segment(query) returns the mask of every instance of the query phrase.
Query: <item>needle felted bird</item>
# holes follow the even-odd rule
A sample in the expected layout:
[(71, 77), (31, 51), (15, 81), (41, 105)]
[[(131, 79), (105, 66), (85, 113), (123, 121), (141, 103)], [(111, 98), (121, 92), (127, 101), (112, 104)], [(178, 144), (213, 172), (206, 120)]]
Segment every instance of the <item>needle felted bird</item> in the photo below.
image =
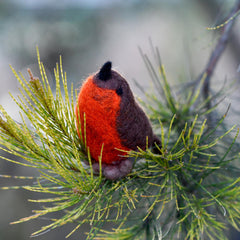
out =
[(105, 177), (112, 180), (118, 179), (127, 175), (132, 170), (133, 160), (126, 157), (126, 152), (119, 150), (137, 150), (137, 148), (146, 149), (146, 141), (148, 141), (148, 146), (161, 145), (161, 143), (157, 136), (154, 135), (149, 121), (147, 117), (135, 100), (131, 90), (126, 80), (117, 72), (112, 69), (112, 62), (106, 62), (96, 74), (88, 77), (83, 84), (79, 93), (75, 110), (78, 126), (81, 130), (79, 134), (82, 139), (86, 139), (86, 145), (89, 149), (93, 163), (93, 167), (95, 171), (99, 171), (99, 158), (102, 150), (102, 172)]

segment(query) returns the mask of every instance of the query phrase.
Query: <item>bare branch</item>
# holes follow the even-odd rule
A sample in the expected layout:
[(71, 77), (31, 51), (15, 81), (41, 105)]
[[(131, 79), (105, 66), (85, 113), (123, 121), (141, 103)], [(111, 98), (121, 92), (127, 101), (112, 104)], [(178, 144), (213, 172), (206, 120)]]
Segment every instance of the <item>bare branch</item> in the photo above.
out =
[[(201, 74), (202, 76), (205, 72), (207, 74), (205, 79), (203, 88), (204, 94), (204, 95), (209, 93), (209, 86), (211, 77), (214, 70), (221, 55), (226, 47), (227, 43), (229, 39), (230, 34), (236, 18), (234, 18), (234, 19), (230, 21), (223, 27), (222, 34), (216, 45), (215, 49), (213, 50), (208, 62), (202, 74)], [(230, 18), (240, 10), (240, 0), (237, 0), (235, 5), (230, 14), (228, 18)]]
[[(203, 96), (206, 100), (209, 97), (210, 83), (211, 78), (213, 73), (220, 58), (227, 45), (233, 26), (236, 19), (237, 18), (234, 18), (229, 21), (223, 26), (221, 35), (216, 45), (211, 54), (206, 66), (203, 71), (199, 76), (196, 82), (196, 85), (198, 85), (202, 78), (205, 73), (204, 79), (203, 88)], [(227, 19), (229, 19), (234, 15), (240, 10), (240, 0), (237, 0)], [(208, 106), (209, 110), (211, 107), (211, 103), (209, 100)]]

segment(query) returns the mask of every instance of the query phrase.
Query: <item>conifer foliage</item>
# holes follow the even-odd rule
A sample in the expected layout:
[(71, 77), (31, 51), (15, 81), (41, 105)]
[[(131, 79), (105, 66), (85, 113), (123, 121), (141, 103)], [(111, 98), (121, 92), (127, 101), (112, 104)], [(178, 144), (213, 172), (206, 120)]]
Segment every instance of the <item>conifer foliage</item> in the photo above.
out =
[[(240, 1), (238, 0), (229, 17), (223, 24), (210, 29), (223, 28), (222, 33), (210, 57), (206, 67), (195, 82), (176, 94), (170, 85), (157, 48), (152, 47), (154, 58), (154, 63), (140, 48), (140, 52), (156, 91), (152, 93), (144, 92), (145, 100), (139, 100), (148, 114), (155, 132), (161, 140), (163, 146), (156, 145), (154, 151), (150, 148), (127, 152), (129, 157), (135, 158), (134, 169), (125, 177), (112, 182), (101, 175), (101, 155), (100, 159), (100, 173), (96, 174), (93, 170), (91, 158), (85, 139), (80, 139), (76, 127), (79, 123), (74, 112), (77, 93), (67, 82), (66, 74), (63, 70), (61, 57), (54, 71), (56, 85), (53, 90), (50, 86), (46, 72), (37, 49), (40, 78), (34, 77), (30, 69), (28, 80), (22, 74), (12, 70), (20, 86), (18, 97), (11, 96), (20, 109), (21, 123), (16, 122), (0, 105), (0, 150), (9, 154), (0, 156), (2, 160), (37, 169), (38, 178), (14, 176), (19, 183), (14, 187), (4, 187), (0, 189), (24, 189), (41, 194), (42, 198), (28, 200), (36, 203), (37, 210), (33, 210), (33, 214), (11, 223), (22, 223), (34, 219), (48, 218), (47, 224), (31, 235), (36, 236), (57, 228), (61, 231), (61, 227), (67, 224), (72, 226), (72, 231), (65, 236), (83, 240), (82, 226), (88, 225), (90, 230), (85, 235), (86, 239), (122, 240), (145, 239), (151, 240), (164, 239), (187, 239), (191, 240), (216, 239), (228, 239), (227, 230), (231, 226), (240, 232), (240, 144), (238, 139), (239, 129), (235, 126), (230, 126), (226, 121), (229, 107), (222, 113), (217, 109), (226, 93), (224, 88), (214, 94), (210, 94), (210, 79), (217, 62), (225, 47), (234, 22), (240, 10)], [(20, 182), (22, 178), (28, 178), (31, 183), (23, 186)]]
[[(238, 129), (234, 126), (227, 129), (224, 122), (227, 112), (221, 116), (216, 111), (222, 92), (204, 99), (201, 94), (202, 84), (175, 97), (167, 80), (164, 68), (160, 60), (157, 47), (155, 51), (156, 67), (142, 51), (141, 52), (144, 61), (157, 91), (156, 94), (145, 93), (147, 100), (142, 102), (162, 143), (162, 147), (157, 146), (159, 154), (153, 153), (151, 149), (141, 150), (128, 152), (129, 156), (136, 159), (133, 171), (126, 177), (116, 181), (107, 180), (101, 175), (94, 174), (91, 161), (91, 157), (83, 139), (79, 139), (76, 127), (76, 120), (74, 109), (76, 94), (72, 86), (69, 92), (66, 75), (63, 71), (61, 58), (54, 71), (56, 83), (56, 88), (51, 90), (43, 64), (38, 53), (38, 62), (41, 75), (41, 79), (34, 77), (29, 69), (29, 80), (25, 79), (22, 74), (12, 70), (21, 86), (18, 98), (12, 97), (20, 109), (21, 123), (15, 122), (1, 106), (1, 113), (0, 124), (0, 138), (1, 150), (21, 158), (20, 161), (0, 156), (5, 160), (28, 167), (36, 168), (39, 173), (38, 179), (28, 186), (17, 186), (27, 190), (42, 193), (43, 198), (28, 201), (39, 203), (42, 207), (29, 216), (12, 223), (21, 223), (47, 215), (52, 222), (31, 235), (36, 236), (66, 224), (72, 224), (73, 229), (66, 237), (73, 235), (77, 239), (82, 225), (87, 224), (92, 228), (86, 235), (86, 239), (227, 239), (226, 228), (232, 226), (238, 230), (240, 226), (240, 181)], [(215, 124), (209, 122), (208, 115), (220, 116)], [(57, 219), (53, 216), (55, 212), (61, 212)], [(206, 76), (204, 73), (200, 82), (203, 83)], [(209, 101), (213, 105), (209, 109)]]

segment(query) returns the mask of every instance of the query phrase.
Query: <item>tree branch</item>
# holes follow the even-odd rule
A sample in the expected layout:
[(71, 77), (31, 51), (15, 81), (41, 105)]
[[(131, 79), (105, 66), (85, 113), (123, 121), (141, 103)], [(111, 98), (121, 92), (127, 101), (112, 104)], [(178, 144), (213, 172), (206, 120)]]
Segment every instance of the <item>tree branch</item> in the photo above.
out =
[[(223, 28), (222, 33), (214, 49), (211, 54), (207, 64), (203, 71), (198, 78), (196, 82), (196, 86), (199, 83), (204, 75), (205, 73), (205, 77), (203, 85), (203, 95), (206, 100), (209, 96), (209, 92), (210, 84), (211, 77), (222, 54), (225, 49), (229, 39), (230, 34), (234, 24), (236, 18), (234, 18), (225, 24)], [(240, 10), (240, 0), (237, 0), (227, 19), (229, 19)], [(211, 103), (209, 102), (208, 108), (212, 107), (211, 106)]]

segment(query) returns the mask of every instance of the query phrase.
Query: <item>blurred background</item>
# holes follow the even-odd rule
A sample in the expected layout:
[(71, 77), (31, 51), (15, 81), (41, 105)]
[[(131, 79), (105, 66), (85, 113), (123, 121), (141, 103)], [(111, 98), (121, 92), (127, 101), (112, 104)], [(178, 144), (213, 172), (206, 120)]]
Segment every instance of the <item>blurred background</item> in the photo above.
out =
[[(203, 70), (219, 36), (220, 31), (212, 31), (205, 29), (221, 23), (228, 14), (235, 1), (231, 0), (132, 0), (125, 1), (117, 0), (34, 0), (0, 0), (0, 102), (15, 120), (19, 120), (18, 109), (7, 92), (11, 92), (14, 96), (18, 96), (18, 83), (10, 69), (9, 64), (13, 66), (15, 70), (20, 71), (26, 76), (27, 68), (31, 68), (35, 75), (39, 77), (36, 52), (36, 46), (39, 47), (41, 58), (45, 65), (50, 80), (54, 85), (53, 70), (61, 54), (63, 58), (63, 67), (67, 73), (68, 81), (73, 83), (75, 88), (79, 88), (82, 81), (91, 73), (96, 72), (105, 61), (112, 60), (114, 68), (121, 72), (129, 82), (135, 94), (141, 97), (141, 93), (134, 83), (134, 79), (146, 89), (152, 90), (151, 82), (138, 49), (139, 46), (152, 59), (149, 39), (159, 48), (162, 60), (166, 68), (168, 78), (172, 85), (178, 85), (195, 80)], [(27, 199), (35, 199), (39, 196), (23, 190), (11, 190), (7, 191), (0, 191), (0, 240), (25, 240), (29, 238), (30, 234), (46, 224), (45, 220), (38, 220), (10, 226), (9, 223), (31, 214), (31, 209), (39, 209), (38, 205), (27, 201)], [(239, 78), (240, 50), (240, 25), (238, 17), (229, 44), (218, 64), (211, 83), (214, 90), (219, 90), (226, 79), (229, 83), (236, 79), (238, 86)], [(0, 174), (21, 175), (31, 176), (38, 174), (31, 169), (22, 167), (0, 160)], [(52, 231), (34, 239), (63, 239), (72, 230), (72, 226), (68, 226)], [(28, 183), (27, 181), (6, 179), (0, 178), (0, 186), (6, 186)], [(231, 102), (237, 106), (239, 89), (225, 99), (226, 104)], [(240, 237), (232, 230), (229, 239), (236, 240)], [(228, 119), (236, 123), (240, 121), (234, 114)], [(74, 235), (71, 239), (85, 239)]]

